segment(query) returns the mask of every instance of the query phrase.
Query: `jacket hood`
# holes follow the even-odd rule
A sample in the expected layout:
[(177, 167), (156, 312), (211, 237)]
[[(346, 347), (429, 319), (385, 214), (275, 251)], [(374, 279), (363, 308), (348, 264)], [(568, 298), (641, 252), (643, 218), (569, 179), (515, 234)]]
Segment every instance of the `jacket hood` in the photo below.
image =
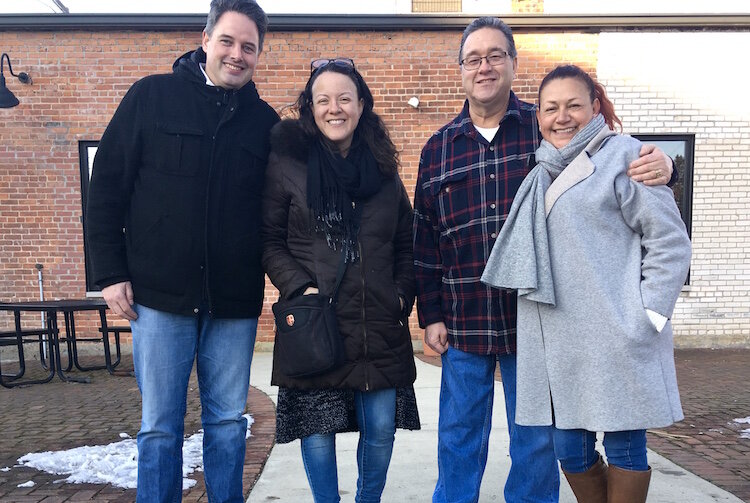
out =
[[(179, 76), (188, 80), (205, 85), (206, 79), (199, 65), (206, 63), (206, 52), (199, 46), (196, 50), (188, 51), (176, 59), (172, 68), (174, 73)], [(260, 99), (253, 81), (249, 81), (246, 85), (241, 88), (238, 92), (247, 97), (253, 99)]]
[(288, 156), (298, 161), (305, 163), (307, 162), (309, 149), (315, 139), (305, 132), (299, 120), (295, 119), (286, 119), (277, 123), (271, 130), (270, 136), (271, 152), (279, 156)]

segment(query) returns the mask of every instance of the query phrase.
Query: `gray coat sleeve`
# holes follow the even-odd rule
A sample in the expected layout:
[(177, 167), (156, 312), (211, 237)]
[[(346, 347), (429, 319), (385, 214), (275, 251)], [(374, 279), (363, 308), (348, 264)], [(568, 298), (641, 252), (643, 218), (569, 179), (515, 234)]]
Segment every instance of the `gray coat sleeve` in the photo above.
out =
[(644, 307), (670, 318), (690, 267), (691, 251), (691, 244), (671, 190), (665, 186), (650, 187), (631, 179), (623, 172), (615, 180), (615, 188), (623, 217), (628, 225), (636, 232), (640, 234), (643, 257), (641, 267), (641, 293)]

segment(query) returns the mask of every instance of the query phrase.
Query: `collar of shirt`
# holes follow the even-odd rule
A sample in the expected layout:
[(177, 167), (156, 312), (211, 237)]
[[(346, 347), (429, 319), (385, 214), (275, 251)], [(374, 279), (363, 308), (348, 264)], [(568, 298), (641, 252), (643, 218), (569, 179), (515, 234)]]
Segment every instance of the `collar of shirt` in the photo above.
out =
[(210, 79), (205, 70), (205, 63), (201, 63), (200, 62), (199, 67), (201, 71), (205, 77), (207, 85), (215, 87), (215, 86)]
[[(453, 124), (456, 126), (451, 130), (449, 139), (453, 141), (461, 134), (476, 140), (481, 138), (485, 143), (489, 144), (476, 129), (471, 119), (469, 112), (469, 103), (467, 99), (460, 114), (454, 119)], [(508, 108), (500, 124), (510, 118), (514, 118), (520, 121), (521, 117), (520, 106), (520, 102), (512, 90), (510, 93), (508, 104)]]

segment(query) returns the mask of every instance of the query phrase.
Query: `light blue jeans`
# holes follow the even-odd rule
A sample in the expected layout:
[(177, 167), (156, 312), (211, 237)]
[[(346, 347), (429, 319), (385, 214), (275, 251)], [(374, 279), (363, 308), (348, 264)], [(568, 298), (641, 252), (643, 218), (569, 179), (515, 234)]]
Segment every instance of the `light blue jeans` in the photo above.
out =
[(182, 488), (182, 450), (188, 381), (193, 365), (196, 360), (202, 410), (204, 475), (209, 502), (244, 502), (242, 484), (247, 422), (243, 416), (248, 392), (250, 370), (258, 319), (211, 319), (203, 312), (196, 316), (182, 316), (155, 310), (136, 304), (134, 308), (139, 318), (131, 323), (133, 339), (133, 357), (136, 377), (142, 400), (141, 428), (137, 436), (138, 456), (137, 502), (181, 502)]
[[(563, 470), (569, 473), (582, 473), (589, 469), (597, 460), (599, 456), (595, 450), (596, 438), (596, 433), (582, 429), (566, 430), (555, 428), (553, 434), (555, 450)], [(646, 430), (630, 430), (628, 431), (608, 432), (604, 433), (603, 444), (607, 458), (608, 464), (625, 470), (640, 471), (648, 470), (646, 442)]]
[(507, 503), (557, 503), (559, 495), (559, 475), (552, 437), (552, 427), (530, 427), (515, 425), (516, 369), (516, 355), (499, 356), (471, 354), (451, 347), (442, 356), (442, 375), (438, 432), (438, 479), (433, 496), (433, 503), (476, 503), (479, 499), (479, 491), (487, 460), (493, 403), (494, 371), (499, 361), (505, 398), (507, 419), (510, 436), (511, 469), (505, 484), (504, 496)]
[[(359, 503), (379, 503), (386, 481), (386, 476), (392, 453), (395, 433), (396, 389), (385, 389), (376, 391), (365, 392), (355, 391), (355, 410), (360, 432), (357, 454), (358, 471), (357, 490), (355, 501)], [(315, 503), (339, 503), (336, 455), (335, 448), (335, 433), (328, 434), (315, 434), (301, 439), (302, 458)]]

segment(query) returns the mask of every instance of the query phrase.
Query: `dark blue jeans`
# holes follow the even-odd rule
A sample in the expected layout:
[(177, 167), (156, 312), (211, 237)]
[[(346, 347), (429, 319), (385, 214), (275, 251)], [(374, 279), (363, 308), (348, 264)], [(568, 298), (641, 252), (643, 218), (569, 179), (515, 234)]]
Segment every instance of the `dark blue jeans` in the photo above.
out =
[[(386, 477), (392, 453), (395, 433), (396, 390), (394, 388), (367, 392), (355, 391), (355, 409), (360, 432), (357, 454), (358, 471), (357, 490), (355, 501), (359, 503), (379, 503), (386, 481)], [(325, 434), (316, 434), (303, 438), (301, 442), (302, 458), (315, 503), (336, 503), (340, 501), (338, 490), (337, 468), (335, 446), (335, 433)]]
[[(569, 473), (582, 473), (589, 469), (597, 460), (599, 456), (595, 451), (596, 433), (582, 429), (566, 430), (554, 428), (553, 435), (556, 455), (561, 465), (562, 469)], [(603, 442), (608, 464), (627, 470), (644, 471), (648, 469), (646, 446), (646, 430), (631, 430), (629, 431), (605, 432)]]

